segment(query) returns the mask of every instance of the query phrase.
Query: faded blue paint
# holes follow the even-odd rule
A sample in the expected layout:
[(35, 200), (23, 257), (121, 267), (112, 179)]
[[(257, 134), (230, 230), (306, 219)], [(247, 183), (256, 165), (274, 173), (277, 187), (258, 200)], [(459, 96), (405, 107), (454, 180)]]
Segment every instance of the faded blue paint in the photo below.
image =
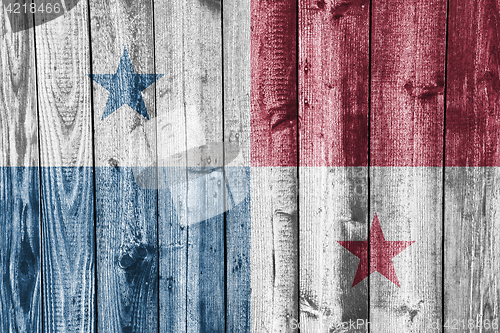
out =
[(95, 332), (95, 272), (94, 201), (93, 169), (88, 167), (41, 167), (42, 244), (43, 318), (43, 332), (48, 333)]
[[(42, 182), (38, 180), (39, 168), (0, 168), (0, 259), (1, 331), (8, 332), (15, 325), (23, 331), (37, 332), (41, 329), (40, 296), (40, 243), (43, 244), (44, 316), (45, 332), (75, 331), (83, 329), (93, 333), (96, 318), (95, 307), (97, 301), (99, 312), (98, 331), (125, 332), (154, 332), (158, 321), (160, 332), (200, 331), (205, 332), (230, 332), (250, 332), (250, 168), (225, 167), (225, 181), (219, 185), (222, 169), (191, 178), (187, 169), (159, 168), (158, 174), (168, 175), (157, 179), (168, 183), (159, 189), (141, 188), (131, 167), (41, 168)], [(42, 195), (42, 243), (38, 236), (40, 207), (38, 194), (41, 186)], [(196, 192), (184, 203), (179, 203), (177, 195), (183, 191)], [(153, 168), (148, 172), (152, 182), (156, 182), (157, 170)], [(191, 220), (181, 212), (183, 207), (196, 216)], [(97, 262), (94, 261), (94, 246), (97, 246)], [(196, 183), (184, 182), (187, 177)], [(197, 287), (196, 291), (189, 289), (189, 285)], [(93, 296), (97, 285), (97, 300)], [(63, 297), (58, 293), (62, 290), (66, 293)], [(205, 213), (206, 219), (198, 220)], [(94, 222), (94, 199), (96, 218)], [(95, 282), (95, 268), (98, 278)], [(189, 323), (195, 323), (189, 330)]]
[(35, 167), (2, 167), (0, 171), (0, 331), (5, 333), (14, 332), (31, 332), (35, 333), (41, 331), (41, 317), (40, 252), (39, 226), (40, 222), (39, 174), (39, 169)]
[(149, 120), (149, 116), (141, 92), (163, 76), (163, 74), (135, 74), (127, 49), (124, 48), (123, 54), (120, 60), (119, 65), (115, 74), (88, 74), (89, 77), (109, 91), (109, 94), (104, 112), (102, 116), (103, 120), (124, 105), (129, 106), (144, 117)]

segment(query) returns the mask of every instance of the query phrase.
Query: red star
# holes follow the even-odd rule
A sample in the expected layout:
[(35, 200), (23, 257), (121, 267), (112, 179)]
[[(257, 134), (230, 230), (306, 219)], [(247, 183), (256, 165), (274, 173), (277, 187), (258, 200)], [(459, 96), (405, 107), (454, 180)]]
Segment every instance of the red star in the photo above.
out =
[[(392, 258), (396, 256), (409, 246), (415, 241), (386, 241), (378, 219), (377, 215), (375, 214), (369, 236), (369, 240), (361, 241), (338, 241), (338, 243), (357, 256), (360, 260), (352, 287), (362, 281), (372, 273), (377, 271), (395, 284), (400, 287), (393, 263)], [(368, 272), (368, 248), (370, 248), (370, 272)]]

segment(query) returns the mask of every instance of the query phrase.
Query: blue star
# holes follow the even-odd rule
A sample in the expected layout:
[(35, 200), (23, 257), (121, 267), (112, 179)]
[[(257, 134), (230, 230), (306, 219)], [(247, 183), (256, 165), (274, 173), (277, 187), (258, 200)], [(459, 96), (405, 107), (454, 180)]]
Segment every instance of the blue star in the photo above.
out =
[(164, 75), (162, 74), (135, 74), (127, 49), (125, 47), (116, 74), (88, 74), (89, 77), (109, 91), (109, 94), (104, 112), (101, 121), (124, 105), (128, 105), (133, 109), (144, 117), (149, 120), (149, 116), (142, 96), (142, 91)]

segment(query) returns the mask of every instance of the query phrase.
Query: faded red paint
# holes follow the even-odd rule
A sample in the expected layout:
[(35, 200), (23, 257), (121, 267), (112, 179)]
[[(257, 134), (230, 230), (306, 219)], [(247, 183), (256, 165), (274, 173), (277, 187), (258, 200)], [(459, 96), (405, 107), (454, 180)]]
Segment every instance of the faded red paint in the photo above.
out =
[(368, 166), (368, 103), (369, 69), (369, 1), (365, 0), (348, 1), (339, 3), (328, 1), (300, 0), (299, 25), (300, 50), (299, 87), (300, 142), (299, 157), (301, 166)]
[(446, 128), (446, 166), (500, 166), (500, 36), (498, 25), (500, 18), (498, 1), (488, 1), (483, 2), (459, 1), (450, 6), (450, 21), (448, 47), (448, 58)]
[(297, 43), (296, 33), (297, 21), (297, 5), (296, 1), (280, 0), (271, 1), (263, 0), (251, 1), (251, 146), (251, 158), (253, 166), (297, 166), (297, 57), (296, 53)]
[[(409, 5), (403, 0), (386, 0), (373, 3), (372, 8), (371, 81), (370, 166), (443, 166), (444, 105), (446, 30), (446, 1), (432, 1)], [(404, 23), (411, 19), (414, 23)]]

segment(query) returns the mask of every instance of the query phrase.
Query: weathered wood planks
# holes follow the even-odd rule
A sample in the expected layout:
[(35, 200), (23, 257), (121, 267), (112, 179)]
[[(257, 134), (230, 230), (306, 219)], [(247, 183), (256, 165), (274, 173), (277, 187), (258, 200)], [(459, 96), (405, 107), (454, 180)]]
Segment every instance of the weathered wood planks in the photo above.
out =
[[(90, 71), (89, 60), (88, 12), (87, 3), (82, 1), (71, 11), (60, 18), (35, 27), (39, 116), (42, 214), (42, 236), (43, 332), (95, 332), (95, 298), (94, 221), (92, 155), (91, 99), (90, 84), (84, 75)], [(43, 20), (43, 15), (35, 16), (35, 20)]]
[[(96, 172), (96, 231), (97, 239), (98, 331), (107, 332), (153, 332), (158, 330), (158, 256), (157, 233), (157, 189), (136, 181), (135, 167), (144, 166), (150, 168), (148, 175), (156, 185), (156, 156), (155, 93), (154, 85), (141, 91), (149, 120), (128, 105), (123, 106), (102, 120), (105, 109), (109, 106), (112, 93), (94, 82), (94, 129)], [(146, 74), (155, 73), (153, 22), (153, 4), (150, 0), (129, 2), (128, 1), (92, 1), (90, 8), (92, 63), (92, 75), (114, 74), (127, 53), (135, 74)], [(130, 83), (123, 80), (119, 88), (124, 94), (133, 93)]]
[(370, 220), (377, 213), (386, 240), (411, 241), (416, 242), (393, 259), (400, 288), (378, 273), (370, 276), (370, 315), (371, 329), (378, 332), (401, 332), (428, 331), (432, 325), (441, 325), (442, 302), (442, 186), (444, 89), (446, 18), (446, 1), (416, 1), (411, 4), (397, 0), (372, 2), (371, 104), (370, 179)]
[[(12, 332), (41, 332), (41, 280), (40, 231), (40, 211), (38, 153), (38, 126), (36, 98), (36, 78), (34, 44), (34, 35), (32, 30), (15, 33), (15, 28), (25, 23), (18, 18), (12, 17), (8, 19), (3, 6), (0, 11), (0, 130), (0, 331), (7, 333)], [(32, 22), (34, 18), (27, 17)]]
[[(299, 70), (299, 114), (301, 122), (300, 141), (300, 279), (300, 332), (331, 332), (339, 329), (343, 323), (360, 320), (368, 321), (368, 291), (367, 280), (353, 288), (352, 284), (359, 260), (339, 245), (337, 241), (366, 239), (368, 232), (368, 135), (369, 23), (369, 1), (357, 1), (345, 3), (340, 1), (329, 2), (304, 0), (300, 1), (299, 32), (300, 65)], [(358, 332), (368, 331), (365, 325), (360, 325)]]
[(466, 332), (487, 332), (493, 321), (499, 322), (499, 271), (498, 246), (500, 238), (498, 215), (499, 190), (498, 179), (500, 160), (498, 141), (500, 121), (498, 99), (500, 37), (498, 27), (500, 21), (498, 1), (461, 1), (450, 1), (448, 35), (446, 132), (445, 163), (445, 194), (444, 293), (444, 320), (446, 332), (452, 332), (458, 328)]
[(251, 155), (252, 169), (251, 176), (252, 256), (251, 260), (252, 274), (252, 293), (251, 332), (293, 332), (298, 330), (292, 325), (298, 318), (298, 227), (297, 134), (298, 129), (297, 90), (297, 54), (296, 50), (297, 4), (289, 1), (281, 1), (270, 2), (257, 0), (251, 2)]
[[(498, 232), (496, 208), (499, 202), (498, 168), (498, 0), (450, 2), (448, 76), (445, 72), (446, 3), (442, 1), (329, 1), (269, 2), (244, 0), (118, 1), (64, 1), (68, 13), (54, 20), (35, 14), (36, 28), (12, 33), (4, 11), (0, 18), (0, 203), (0, 331), (5, 332), (42, 330), (42, 284), (44, 331), (188, 332), (278, 332), (283, 331), (326, 332), (349, 320), (368, 319), (374, 332), (426, 331), (447, 322), (446, 332), (466, 321), (465, 331), (480, 331), (477, 325), (498, 319)], [(387, 239), (416, 241), (394, 260), (401, 288), (377, 274), (351, 289), (358, 260), (336, 242), (340, 240), (364, 240), (376, 212)], [(143, 94), (150, 121), (126, 106), (101, 121), (109, 92), (96, 83), (92, 92), (87, 74), (114, 73), (126, 46), (136, 73), (166, 74)], [(446, 118), (443, 101), (445, 79), (448, 87)], [(368, 97), (371, 92), (371, 125), (368, 129)], [(40, 143), (38, 139), (36, 100), (39, 104)], [(370, 48), (372, 91), (368, 91)], [(38, 175), (38, 148), (41, 156), (41, 180)], [(443, 142), (447, 169), (443, 171)], [(94, 230), (94, 201), (98, 224)], [(248, 197), (250, 174), (252, 207)], [(469, 319), (475, 320), (475, 328), (469, 328)], [(371, 148), (366, 141), (371, 130)]]

